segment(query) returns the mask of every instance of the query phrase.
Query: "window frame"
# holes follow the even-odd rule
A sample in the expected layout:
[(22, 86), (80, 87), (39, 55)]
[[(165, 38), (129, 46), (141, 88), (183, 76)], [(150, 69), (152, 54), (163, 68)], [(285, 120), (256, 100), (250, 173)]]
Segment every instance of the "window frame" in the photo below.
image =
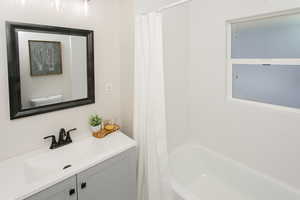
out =
[(277, 17), (284, 16), (299, 14), (300, 16), (300, 9), (293, 9), (290, 10), (265, 14), (248, 17), (240, 18), (226, 21), (226, 80), (226, 97), (227, 101), (234, 103), (246, 103), (250, 105), (260, 106), (277, 109), (282, 110), (286, 110), (295, 111), (300, 113), (300, 108), (291, 107), (287, 106), (273, 104), (256, 101), (244, 99), (234, 98), (232, 95), (232, 90), (233, 78), (232, 74), (233, 70), (233, 65), (236, 64), (261, 65), (265, 64), (278, 65), (300, 65), (300, 58), (271, 58), (265, 59), (257, 58), (232, 58), (232, 44), (232, 25), (238, 23), (247, 22)]

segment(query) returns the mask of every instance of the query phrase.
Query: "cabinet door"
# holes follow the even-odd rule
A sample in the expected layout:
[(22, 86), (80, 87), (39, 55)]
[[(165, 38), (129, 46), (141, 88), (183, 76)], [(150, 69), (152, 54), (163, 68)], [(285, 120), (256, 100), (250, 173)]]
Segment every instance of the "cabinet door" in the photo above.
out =
[(76, 176), (74, 176), (49, 188), (26, 199), (24, 200), (77, 200), (77, 195), (76, 180)]
[(77, 178), (78, 182), (78, 200), (136, 200), (136, 177), (137, 161), (136, 150), (137, 149), (133, 148), (96, 166), (89, 169), (79, 174)]

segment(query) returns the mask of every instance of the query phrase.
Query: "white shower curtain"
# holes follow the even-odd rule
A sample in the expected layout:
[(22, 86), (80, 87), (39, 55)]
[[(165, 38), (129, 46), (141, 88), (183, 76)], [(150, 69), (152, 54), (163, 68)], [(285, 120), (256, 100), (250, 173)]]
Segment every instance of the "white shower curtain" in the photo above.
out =
[(166, 124), (165, 103), (164, 84), (163, 61), (162, 28), (162, 18), (160, 13), (151, 13), (150, 14), (138, 16), (136, 20), (136, 49), (135, 80), (135, 102), (134, 133), (135, 137), (138, 142), (139, 156), (138, 183), (138, 200), (172, 200), (172, 194), (169, 171), (166, 136)]

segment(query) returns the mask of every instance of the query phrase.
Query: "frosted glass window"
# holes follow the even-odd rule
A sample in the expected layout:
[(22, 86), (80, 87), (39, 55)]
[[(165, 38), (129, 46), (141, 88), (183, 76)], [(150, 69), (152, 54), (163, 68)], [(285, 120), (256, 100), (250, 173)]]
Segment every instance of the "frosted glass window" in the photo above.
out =
[(256, 18), (234, 21), (230, 23), (228, 38), (228, 44), (231, 44), (228, 56), (229, 77), (232, 82), (229, 82), (228, 93), (233, 98), (283, 106), (295, 108), (300, 108), (300, 13), (293, 13), (289, 14), (285, 13), (276, 16)]
[(249, 21), (234, 23), (231, 24), (231, 58), (246, 58), (251, 59), (258, 58), (300, 58), (300, 14), (294, 14), (290, 15), (278, 16)]
[(232, 69), (232, 96), (235, 98), (243, 99), (272, 104), (291, 107), (300, 108), (300, 65), (264, 65), (242, 64), (233, 64)]

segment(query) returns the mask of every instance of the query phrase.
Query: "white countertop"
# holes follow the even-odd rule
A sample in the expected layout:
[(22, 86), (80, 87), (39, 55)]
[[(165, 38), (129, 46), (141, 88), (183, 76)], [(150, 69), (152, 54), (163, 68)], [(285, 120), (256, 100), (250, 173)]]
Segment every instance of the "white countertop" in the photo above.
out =
[[(21, 156), (15, 157), (0, 163), (0, 200), (22, 200), (31, 196), (68, 178), (89, 168), (136, 146), (136, 142), (120, 132), (116, 132), (102, 139), (98, 139), (91, 136), (54, 150), (46, 149), (45, 148), (28, 153)], [(73, 160), (68, 160), (68, 162), (72, 162), (72, 167), (65, 170), (57, 170), (47, 174), (43, 173), (38, 174), (38, 170), (28, 170), (27, 163), (33, 163), (34, 167), (47, 166), (51, 169), (52, 161), (47, 162), (47, 156), (58, 157), (55, 161), (53, 165), (57, 165), (60, 164), (60, 157), (65, 157), (63, 156), (71, 153), (74, 154)], [(77, 160), (74, 162), (75, 156)], [(38, 162), (30, 162), (32, 161), (40, 161)]]

